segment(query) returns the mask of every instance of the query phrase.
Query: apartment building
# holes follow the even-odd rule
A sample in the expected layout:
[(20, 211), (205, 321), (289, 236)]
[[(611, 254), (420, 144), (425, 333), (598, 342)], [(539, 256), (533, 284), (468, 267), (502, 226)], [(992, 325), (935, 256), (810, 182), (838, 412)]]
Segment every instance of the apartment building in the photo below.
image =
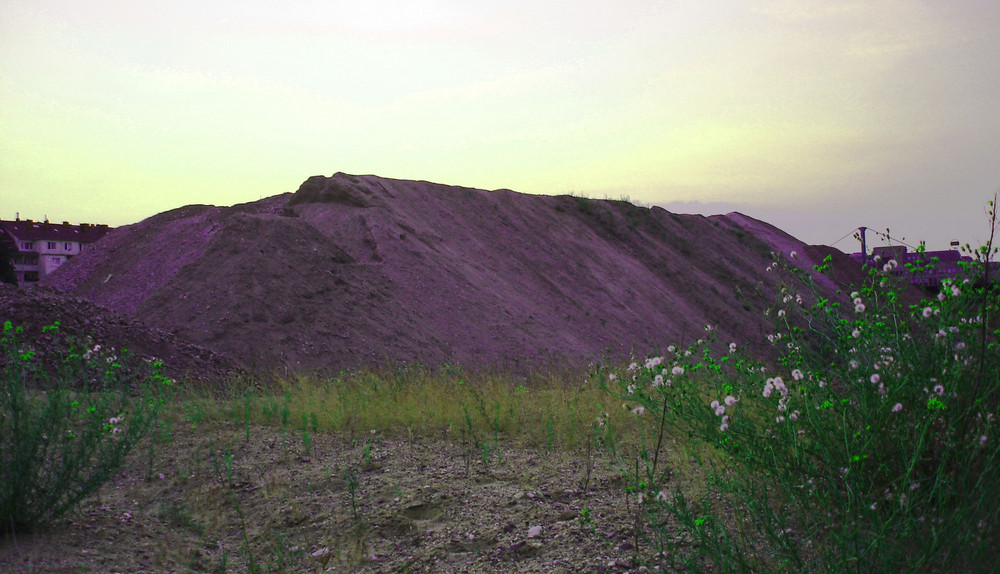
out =
[(68, 222), (58, 224), (47, 221), (39, 222), (28, 219), (22, 221), (19, 217), (14, 220), (0, 220), (0, 242), (6, 243), (9, 252), (13, 253), (12, 262), (14, 266), (19, 284), (29, 284), (38, 282), (40, 278), (52, 272), (64, 263), (107, 234), (111, 229), (107, 225), (82, 223), (74, 226)]

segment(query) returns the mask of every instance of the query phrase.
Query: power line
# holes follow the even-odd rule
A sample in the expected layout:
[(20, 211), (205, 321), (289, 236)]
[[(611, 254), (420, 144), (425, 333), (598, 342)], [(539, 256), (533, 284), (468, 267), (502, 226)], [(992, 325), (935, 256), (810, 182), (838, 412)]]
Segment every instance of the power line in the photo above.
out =
[[(918, 249), (916, 247), (896, 238), (892, 237), (885, 232), (881, 232), (868, 227), (867, 230), (886, 241), (893, 242), (906, 246), (912, 249)], [(858, 236), (856, 234), (861, 228), (852, 229), (852, 230), (834, 242), (829, 245), (834, 246), (848, 237), (852, 235)]]
[(849, 236), (850, 236), (858, 231), (857, 227), (856, 229), (853, 229), (846, 234), (842, 237), (829, 245), (832, 246), (830, 247), (834, 246), (841, 241)]

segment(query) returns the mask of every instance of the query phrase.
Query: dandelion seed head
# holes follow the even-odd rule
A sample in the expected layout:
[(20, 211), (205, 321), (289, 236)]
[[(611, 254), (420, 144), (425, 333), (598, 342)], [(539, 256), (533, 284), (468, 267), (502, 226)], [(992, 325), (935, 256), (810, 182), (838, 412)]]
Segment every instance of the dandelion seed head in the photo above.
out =
[(683, 375), (684, 371), (683, 367), (679, 366), (674, 366), (671, 370), (671, 375), (675, 376)]
[(872, 384), (874, 384), (879, 383), (880, 379), (880, 375), (876, 373), (871, 375), (870, 380)]
[(902, 411), (903, 407), (901, 403), (896, 403), (892, 408), (892, 412), (897, 412)]
[(794, 369), (791, 373), (793, 380), (798, 381), (802, 380), (805, 377), (800, 369)]
[(732, 406), (737, 400), (736, 398), (730, 395), (728, 395), (724, 400), (724, 404), (727, 406)]

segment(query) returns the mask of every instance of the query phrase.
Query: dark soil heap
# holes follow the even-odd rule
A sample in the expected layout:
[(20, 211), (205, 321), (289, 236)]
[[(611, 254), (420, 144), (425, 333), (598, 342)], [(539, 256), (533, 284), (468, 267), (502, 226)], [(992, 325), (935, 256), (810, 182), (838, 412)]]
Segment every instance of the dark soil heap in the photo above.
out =
[[(0, 322), (10, 321), (12, 326), (23, 327), (18, 339), (25, 347), (34, 350), (37, 363), (50, 374), (58, 372), (70, 351), (82, 355), (100, 345), (97, 355), (104, 358), (113, 357), (134, 375), (143, 376), (149, 373), (150, 362), (161, 361), (165, 364), (164, 374), (170, 377), (216, 382), (244, 375), (234, 359), (206, 348), (183, 341), (173, 334), (147, 326), (135, 319), (100, 307), (85, 299), (69, 296), (50, 288), (34, 287), (25, 290), (0, 283)], [(44, 329), (57, 324), (58, 329)]]
[(340, 369), (392, 361), (520, 368), (644, 354), (703, 336), (705, 324), (717, 325), (721, 344), (754, 345), (771, 328), (759, 310), (769, 304), (774, 276), (765, 272), (773, 252), (798, 251), (797, 264), (808, 269), (829, 252), (835, 256), (834, 267), (848, 282), (862, 279), (860, 267), (837, 250), (809, 248), (776, 228), (739, 214), (716, 216), (679, 215), (622, 202), (566, 196), (538, 196), (338, 173), (331, 177), (311, 176), (297, 191), (234, 207), (186, 206), (116, 230), (46, 280), (49, 284), (204, 346), (231, 354), (252, 368)]

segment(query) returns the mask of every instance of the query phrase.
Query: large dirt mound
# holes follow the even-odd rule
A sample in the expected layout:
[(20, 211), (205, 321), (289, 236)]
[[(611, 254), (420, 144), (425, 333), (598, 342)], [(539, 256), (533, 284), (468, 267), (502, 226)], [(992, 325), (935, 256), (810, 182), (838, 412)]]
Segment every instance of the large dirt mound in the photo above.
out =
[[(311, 176), (297, 191), (234, 207), (187, 206), (117, 230), (49, 278), (48, 283), (203, 345), (228, 352), (254, 367), (339, 369), (388, 361), (518, 367), (648, 352), (701, 336), (705, 324), (717, 325), (721, 340), (751, 343), (770, 328), (758, 310), (769, 302), (771, 251), (800, 253), (797, 263), (808, 269), (825, 255), (766, 224), (739, 214), (716, 216), (679, 215), (620, 202), (565, 196), (532, 196), (505, 190), (490, 191), (338, 173), (331, 177)], [(835, 250), (829, 250), (847, 282), (861, 280), (860, 267)]]

